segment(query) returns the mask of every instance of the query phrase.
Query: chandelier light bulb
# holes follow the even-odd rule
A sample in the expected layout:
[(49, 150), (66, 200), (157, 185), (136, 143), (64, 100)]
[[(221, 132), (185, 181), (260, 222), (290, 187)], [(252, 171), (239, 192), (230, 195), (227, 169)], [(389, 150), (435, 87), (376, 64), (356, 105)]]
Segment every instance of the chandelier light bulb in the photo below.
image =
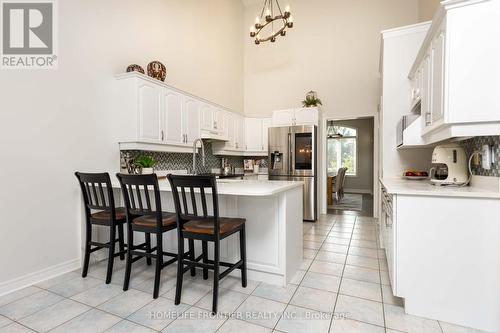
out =
[(255, 27), (254, 26), (250, 26), (250, 32), (255, 32)]
[(266, 10), (266, 16), (270, 16), (271, 12), (269, 8)]
[(288, 4), (285, 8), (285, 12), (288, 13), (290, 12), (290, 7)]
[(258, 17), (255, 18), (255, 23), (258, 24), (260, 23), (260, 18)]

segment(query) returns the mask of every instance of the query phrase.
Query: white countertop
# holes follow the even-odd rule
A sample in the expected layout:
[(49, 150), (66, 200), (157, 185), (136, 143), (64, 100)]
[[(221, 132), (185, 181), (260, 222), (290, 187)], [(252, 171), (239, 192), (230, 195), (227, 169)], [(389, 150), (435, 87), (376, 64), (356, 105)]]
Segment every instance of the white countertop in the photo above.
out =
[(432, 185), (429, 180), (408, 180), (400, 178), (380, 178), (379, 180), (386, 189), (388, 193), (392, 194), (409, 195), (434, 196), (457, 197), (497, 198), (500, 199), (500, 192), (498, 186), (499, 181), (497, 177), (478, 177), (474, 176), (471, 182), (472, 186), (440, 186)]
[[(298, 181), (267, 181), (250, 180), (228, 179), (217, 180), (217, 189), (219, 195), (253, 196), (270, 196), (293, 189), (298, 187), (302, 188), (304, 182)], [(160, 191), (172, 191), (167, 179), (160, 179), (159, 181)], [(114, 188), (120, 188), (118, 180), (112, 179), (112, 184)]]

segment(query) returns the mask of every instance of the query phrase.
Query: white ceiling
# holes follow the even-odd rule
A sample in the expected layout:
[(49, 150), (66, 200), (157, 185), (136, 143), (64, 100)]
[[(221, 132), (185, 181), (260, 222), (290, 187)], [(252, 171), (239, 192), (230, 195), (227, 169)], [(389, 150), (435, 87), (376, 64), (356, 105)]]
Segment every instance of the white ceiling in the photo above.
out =
[(262, 3), (263, 5), (263, 0), (241, 0), (244, 6), (247, 6), (252, 5), (256, 3)]

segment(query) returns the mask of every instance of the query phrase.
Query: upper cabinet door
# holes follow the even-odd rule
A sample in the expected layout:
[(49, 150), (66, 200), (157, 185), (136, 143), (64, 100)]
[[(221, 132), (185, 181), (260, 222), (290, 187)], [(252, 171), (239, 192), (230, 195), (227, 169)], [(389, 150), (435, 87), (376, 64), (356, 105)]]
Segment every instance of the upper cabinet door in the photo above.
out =
[(200, 106), (200, 114), (202, 119), (201, 124), (201, 128), (204, 130), (210, 131), (214, 131), (215, 117), (215, 111), (211, 105), (202, 102)]
[(292, 126), (294, 123), (294, 116), (295, 112), (294, 109), (290, 109), (286, 110), (277, 110), (273, 112), (273, 118), (272, 116), (273, 126)]
[(183, 102), (183, 95), (172, 90), (166, 89), (164, 94), (165, 112), (165, 137), (164, 141), (167, 143), (180, 144), (184, 143), (183, 130), (183, 125), (182, 116), (183, 112), (182, 108)]
[(425, 126), (430, 126), (432, 123), (431, 100), (431, 86), (432, 82), (431, 67), (431, 61), (430, 56), (431, 55), (427, 54), (424, 59), (422, 65), (422, 78), (421, 105), (421, 113), (423, 120)]
[(189, 97), (184, 97), (183, 117), (184, 116), (183, 122), (185, 138), (185, 144), (192, 145), (195, 139), (200, 138), (200, 103), (196, 100)]
[(245, 118), (245, 124), (246, 136), (245, 134), (246, 142), (246, 149), (250, 151), (259, 151), (263, 150), (263, 145), (262, 141), (263, 137), (262, 133), (263, 131), (263, 124), (262, 119), (254, 118)]
[(268, 151), (268, 131), (272, 124), (272, 119), (270, 118), (266, 118), (262, 119), (262, 151)]
[(300, 108), (295, 110), (294, 121), (294, 125), (318, 125), (318, 109), (315, 107), (312, 107), (308, 108)]
[(225, 124), (224, 120), (226, 112), (222, 110), (218, 109), (215, 112), (213, 129), (214, 128), (216, 132), (223, 134), (226, 132)]
[(230, 149), (236, 148), (237, 132), (237, 125), (235, 116), (231, 113), (227, 113), (225, 116), (226, 118), (225, 122), (226, 126), (227, 137), (228, 141), (225, 144), (226, 147)]
[(238, 115), (236, 117), (237, 129), (236, 148), (239, 150), (245, 150), (245, 145), (246, 147), (245, 140), (245, 122), (243, 117)]
[(445, 53), (445, 35), (444, 31), (441, 31), (432, 42), (431, 48), (432, 70), (432, 122), (434, 123), (439, 120), (444, 118), (444, 107), (443, 103), (444, 91), (444, 69)]
[(140, 82), (138, 89), (138, 116), (139, 120), (138, 133), (138, 140), (144, 142), (161, 143), (164, 138), (162, 127), (162, 108), (163, 88), (148, 82)]

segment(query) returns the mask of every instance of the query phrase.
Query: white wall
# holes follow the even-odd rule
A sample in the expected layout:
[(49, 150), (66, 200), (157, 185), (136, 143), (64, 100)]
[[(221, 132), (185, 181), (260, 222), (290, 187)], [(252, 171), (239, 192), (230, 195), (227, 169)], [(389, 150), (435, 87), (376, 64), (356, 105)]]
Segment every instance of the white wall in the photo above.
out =
[(422, 22), (427, 21), (432, 19), (435, 13), (436, 12), (440, 2), (440, 0), (419, 0), (419, 9), (418, 7), (419, 15), (419, 21)]
[[(323, 103), (323, 112), (325, 116), (337, 118), (349, 118), (376, 114), (380, 96), (379, 85), (380, 31), (386, 29), (418, 22), (418, 0), (376, 0), (372, 1), (360, 0), (310, 0), (306, 1), (290, 0), (291, 11), (295, 22), (294, 28), (289, 30), (286, 37), (278, 37), (275, 43), (254, 44), (247, 34), (245, 42), (245, 85), (244, 89), (245, 113), (251, 116), (270, 115), (272, 110), (299, 106), (307, 91), (316, 90)], [(250, 26), (261, 9), (261, 3), (257, 2), (245, 7), (245, 33)]]
[(243, 108), (243, 57), (242, 30), (243, 8), (240, 1), (228, 0), (154, 0), (147, 1), (131, 0), (67, 0), (59, 2), (59, 69), (50, 71), (13, 70), (0, 72), (0, 156), (1, 174), (0, 199), (2, 211), (0, 241), (0, 294), (10, 286), (5, 282), (80, 258), (80, 197), (73, 171), (117, 171), (119, 161), (117, 144), (110, 139), (109, 129), (113, 120), (108, 115), (113, 102), (107, 96), (115, 82), (112, 75), (124, 71), (128, 64), (137, 63), (144, 66), (155, 58), (167, 65), (167, 83), (240, 112)]

